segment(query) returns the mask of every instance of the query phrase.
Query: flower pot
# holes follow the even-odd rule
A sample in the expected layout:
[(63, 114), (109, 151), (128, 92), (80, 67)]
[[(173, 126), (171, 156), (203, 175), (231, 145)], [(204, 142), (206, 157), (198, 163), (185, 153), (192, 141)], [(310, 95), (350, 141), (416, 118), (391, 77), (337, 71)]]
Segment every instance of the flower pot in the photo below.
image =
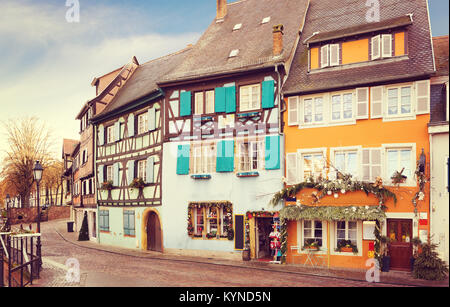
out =
[(340, 251), (343, 252), (353, 252), (353, 251), (352, 247), (341, 247)]
[(248, 249), (244, 250), (243, 249), (242, 256), (243, 261), (249, 261), (250, 259), (250, 250)]

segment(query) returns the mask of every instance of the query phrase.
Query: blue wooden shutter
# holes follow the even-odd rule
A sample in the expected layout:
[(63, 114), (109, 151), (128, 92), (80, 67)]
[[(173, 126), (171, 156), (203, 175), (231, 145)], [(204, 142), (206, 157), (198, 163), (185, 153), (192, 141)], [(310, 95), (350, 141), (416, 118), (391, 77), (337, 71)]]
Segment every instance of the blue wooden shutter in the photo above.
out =
[(268, 81), (263, 81), (262, 84), (262, 108), (266, 109), (269, 108), (273, 108), (274, 106), (274, 83), (273, 79)]
[(234, 170), (234, 140), (223, 140), (218, 142), (217, 146), (217, 150), (216, 171), (219, 172), (233, 172)]
[(127, 128), (128, 130), (128, 137), (130, 137), (134, 136), (135, 128), (134, 129), (135, 118), (133, 113), (131, 113), (130, 115), (129, 113), (128, 120)]
[(187, 116), (191, 115), (191, 92), (182, 92), (180, 96), (180, 116)]
[(134, 179), (134, 167), (135, 161), (132, 160), (127, 162), (127, 179), (128, 185), (130, 185)]
[(155, 130), (156, 128), (156, 109), (153, 107), (148, 110), (148, 130), (151, 131)]
[(267, 170), (271, 170), (280, 169), (280, 136), (278, 135), (274, 135), (272, 136), (266, 136), (265, 149), (265, 167)]
[(190, 145), (178, 145), (177, 160), (177, 174), (180, 175), (188, 175), (189, 173), (189, 157)]
[(146, 165), (146, 183), (154, 183), (154, 158), (155, 157), (151, 156), (147, 158)]
[(226, 110), (226, 89), (222, 87), (218, 88), (215, 88), (215, 111), (216, 113), (225, 112)]
[(100, 125), (98, 129), (99, 129), (98, 138), (98, 144), (101, 146), (105, 145), (104, 144), (105, 139), (104, 134), (104, 130), (105, 130), (103, 125)]
[(98, 173), (97, 175), (99, 186), (101, 186), (104, 181), (104, 166), (102, 165), (100, 165), (98, 169)]
[(232, 113), (236, 112), (236, 87), (234, 86), (230, 86), (232, 87), (226, 87), (226, 113)]

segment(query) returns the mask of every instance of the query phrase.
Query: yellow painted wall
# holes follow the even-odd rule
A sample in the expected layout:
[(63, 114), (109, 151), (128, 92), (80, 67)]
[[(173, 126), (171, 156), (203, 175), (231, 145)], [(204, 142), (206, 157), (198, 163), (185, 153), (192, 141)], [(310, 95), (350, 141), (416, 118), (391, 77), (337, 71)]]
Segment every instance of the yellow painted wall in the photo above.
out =
[(310, 67), (311, 69), (315, 69), (319, 68), (319, 48), (317, 47), (310, 49)]
[(368, 61), (369, 59), (369, 43), (368, 39), (360, 39), (362, 40), (351, 41), (342, 43), (342, 64), (348, 64), (352, 63)]
[(403, 32), (399, 32), (401, 33), (396, 33), (395, 36), (394, 41), (395, 39), (395, 56), (400, 56), (405, 54), (405, 33)]

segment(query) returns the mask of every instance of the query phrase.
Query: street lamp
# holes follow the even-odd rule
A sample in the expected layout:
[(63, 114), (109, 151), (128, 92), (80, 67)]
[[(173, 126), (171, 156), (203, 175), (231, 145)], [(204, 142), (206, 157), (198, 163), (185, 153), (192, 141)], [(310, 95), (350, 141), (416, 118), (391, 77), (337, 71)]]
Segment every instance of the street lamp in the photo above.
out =
[(7, 211), (6, 222), (6, 231), (9, 231), (10, 230), (9, 225), (10, 221), (9, 220), (10, 216), (9, 212), (10, 196), (8, 193), (6, 196), (6, 204), (7, 208), (6, 206)]
[[(40, 203), (39, 194), (39, 184), (42, 178), (43, 170), (43, 168), (39, 161), (36, 161), (33, 171), (34, 180), (36, 181), (37, 189), (37, 231), (39, 234), (41, 233), (40, 228), (40, 218), (41, 220), (40, 211), (40, 206), (39, 201)], [(42, 264), (41, 257), (41, 243), (40, 234), (37, 239), (37, 255), (40, 260), (39, 261), (39, 268), (40, 268)]]

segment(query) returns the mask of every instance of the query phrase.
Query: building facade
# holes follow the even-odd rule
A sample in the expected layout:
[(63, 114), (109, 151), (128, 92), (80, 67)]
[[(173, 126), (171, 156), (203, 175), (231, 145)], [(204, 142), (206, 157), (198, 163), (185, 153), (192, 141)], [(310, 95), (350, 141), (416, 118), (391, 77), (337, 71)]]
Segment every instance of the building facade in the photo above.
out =
[(367, 8), (363, 2), (343, 7), (340, 1), (313, 1), (310, 5), (299, 47), (294, 58), (294, 64), (284, 89), (287, 105), (285, 134), (286, 174), (287, 186), (274, 200), (285, 198), (286, 206), (279, 214), (287, 223), (287, 243), (284, 247), (287, 263), (305, 263), (314, 245), (321, 247), (314, 255), (331, 267), (365, 268), (367, 259), (381, 256), (380, 244), (382, 235), (390, 239), (388, 255), (393, 269), (410, 270), (414, 238), (419, 237), (423, 241), (427, 240), (430, 228), (429, 191), (430, 161), (430, 146), (426, 131), (430, 116), (430, 77), (434, 71), (427, 1), (384, 1), (380, 9), (380, 22), (366, 21)]

